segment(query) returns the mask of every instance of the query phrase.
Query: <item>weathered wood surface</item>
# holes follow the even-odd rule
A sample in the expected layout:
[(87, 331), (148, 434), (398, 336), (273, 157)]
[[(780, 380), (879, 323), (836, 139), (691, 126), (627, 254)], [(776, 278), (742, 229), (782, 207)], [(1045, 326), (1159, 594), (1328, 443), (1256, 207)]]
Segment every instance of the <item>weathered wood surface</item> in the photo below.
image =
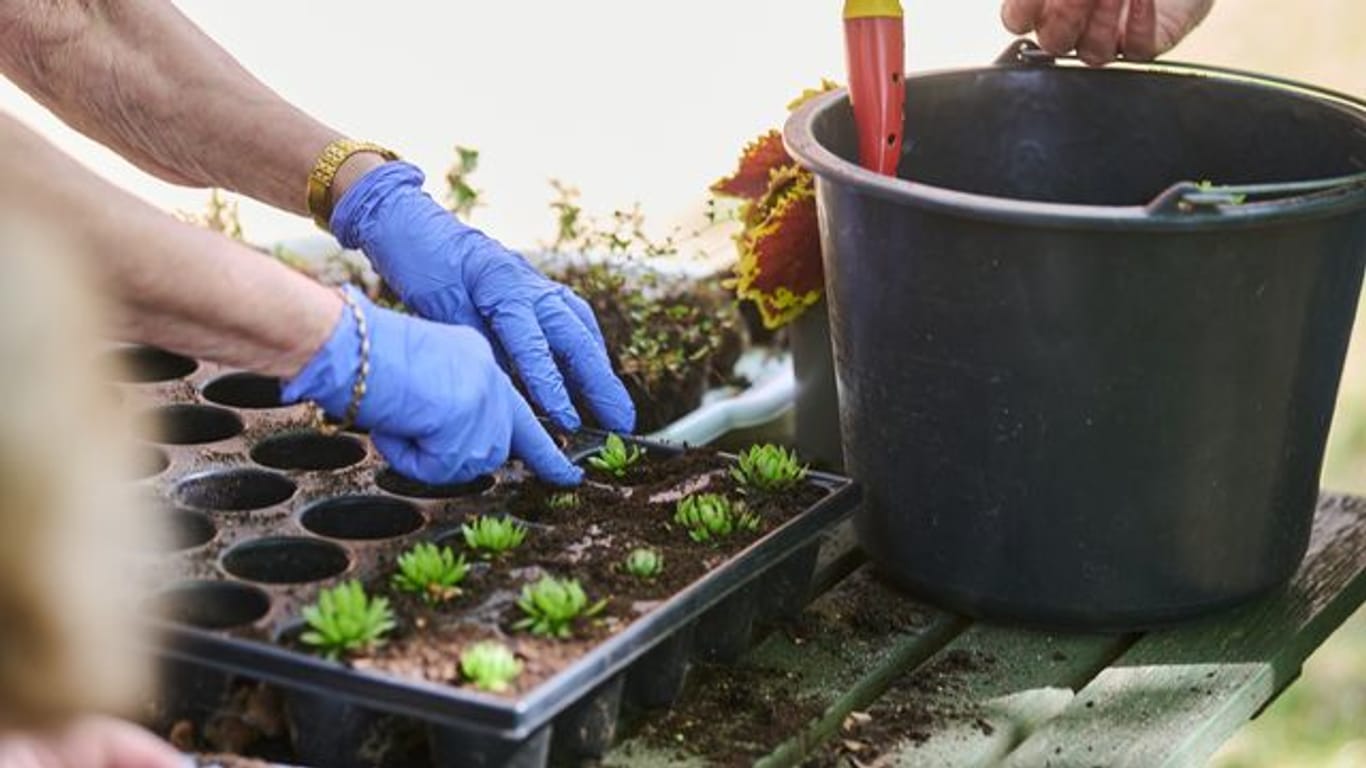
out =
[[(689, 677), (689, 689), (671, 713), (647, 715), (639, 734), (618, 746), (603, 764), (613, 766), (703, 765), (712, 764), (749, 765), (790, 738), (814, 743), (835, 730), (848, 713), (871, 702), (897, 674), (929, 657), (960, 631), (966, 622), (952, 615), (908, 602), (871, 578), (864, 567), (813, 603), (797, 624), (774, 633), (734, 666), (695, 668)], [(746, 689), (737, 699), (747, 706), (727, 709), (728, 698), (718, 699), (717, 692), (732, 686)], [(811, 718), (797, 717), (793, 730), (774, 730), (773, 725), (793, 713), (810, 713)]]
[[(1295, 678), (1304, 659), (1366, 599), (1366, 500), (1330, 497), (1321, 505), (1306, 562), (1290, 586), (1252, 604), (1211, 619), (1140, 637), (1055, 635), (977, 624), (894, 595), (862, 569), (814, 603), (798, 624), (767, 639), (733, 669), (707, 668), (671, 713), (647, 715), (637, 735), (614, 750), (605, 765), (733, 765), (984, 766), (1198, 766)], [(750, 697), (717, 721), (715, 688), (745, 687)], [(774, 718), (786, 714), (800, 717), (785, 730), (773, 730)]]
[[(1116, 636), (1046, 634), (978, 624), (891, 687), (868, 712), (865, 725), (852, 721), (832, 751), (862, 763), (907, 766), (995, 766), (1043, 724), (1062, 714), (1074, 700), (1075, 693), (1129, 646), (1132, 637)], [(865, 744), (860, 738), (863, 728), (878, 728), (884, 719), (895, 724), (879, 735), (881, 744)], [(909, 728), (894, 725), (919, 720)]]
[(1011, 754), (1007, 766), (1130, 766), (1148, 768), (1203, 765), (1216, 750), (1298, 676), (1303, 661), (1366, 600), (1366, 499), (1327, 498), (1319, 510), (1308, 556), (1291, 584), (1274, 594), (1226, 614), (1176, 629), (1147, 635), (1081, 690), (1070, 706)]

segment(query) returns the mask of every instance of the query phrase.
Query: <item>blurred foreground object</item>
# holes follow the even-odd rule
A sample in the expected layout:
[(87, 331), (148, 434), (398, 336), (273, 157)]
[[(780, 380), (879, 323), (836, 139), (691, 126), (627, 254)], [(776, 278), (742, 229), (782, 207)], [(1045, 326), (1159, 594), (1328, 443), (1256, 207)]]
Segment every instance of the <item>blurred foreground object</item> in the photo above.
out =
[(83, 713), (127, 711), (143, 690), (149, 668), (137, 654), (135, 611), (125, 560), (138, 541), (146, 541), (148, 517), (137, 515), (127, 481), (133, 465), (108, 374), (100, 368), (99, 313), (68, 244), (51, 231), (11, 218), (0, 218), (0, 401), (6, 406), (0, 410), (0, 730), (54, 727)]

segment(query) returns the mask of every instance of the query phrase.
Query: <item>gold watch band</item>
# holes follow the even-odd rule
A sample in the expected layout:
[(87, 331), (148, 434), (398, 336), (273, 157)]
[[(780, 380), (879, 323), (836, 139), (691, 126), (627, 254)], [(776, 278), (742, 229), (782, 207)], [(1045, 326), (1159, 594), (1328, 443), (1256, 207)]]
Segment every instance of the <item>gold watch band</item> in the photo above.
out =
[(341, 166), (353, 155), (363, 152), (371, 152), (379, 155), (389, 162), (400, 158), (396, 153), (377, 144), (344, 138), (332, 141), (323, 149), (309, 175), (307, 189), (307, 207), (316, 224), (325, 231), (330, 231), (330, 219), (335, 203), (332, 196), (332, 185)]

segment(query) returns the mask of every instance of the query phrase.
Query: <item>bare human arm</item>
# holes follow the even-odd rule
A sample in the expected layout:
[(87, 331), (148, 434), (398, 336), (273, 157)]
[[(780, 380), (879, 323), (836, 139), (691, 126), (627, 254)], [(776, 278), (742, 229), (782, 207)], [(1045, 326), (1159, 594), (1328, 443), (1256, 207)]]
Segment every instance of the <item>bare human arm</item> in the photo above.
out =
[[(357, 344), (357, 323), (339, 295), (266, 256), (218, 234), (179, 222), (103, 182), (8, 117), (0, 117), (0, 208), (63, 229), (71, 246), (103, 281), (104, 294), (112, 296), (120, 335), (184, 353), (289, 379), (282, 394), (289, 401), (312, 400), (340, 418), (355, 401), (360, 405), (356, 423), (369, 429), (377, 449), (396, 470), (433, 485), (467, 481), (501, 466), (512, 454), (543, 479), (555, 485), (577, 485), (583, 473), (566, 459), (497, 363), (487, 340), (475, 329), (429, 322), (373, 306), (363, 296), (352, 300), (363, 306), (372, 345)], [(366, 359), (370, 370), (362, 400), (353, 400), (353, 384)]]
[[(296, 213), (306, 213), (305, 193), (309, 173), (325, 146), (340, 135), (281, 99), (249, 74), (165, 0), (0, 0), (0, 69), (73, 126), (169, 181), (223, 187)], [(344, 245), (363, 250), (381, 275), (420, 316), (438, 322), (471, 327), (502, 347), (538, 404), (561, 429), (576, 430), (581, 424), (569, 390), (578, 390), (603, 425), (619, 432), (631, 431), (636, 417), (628, 393), (615, 374), (591, 308), (566, 288), (542, 276), (518, 254), (461, 223), (422, 192), (423, 177), (416, 167), (384, 162), (378, 154), (360, 152), (342, 166), (331, 191), (338, 204), (331, 221)]]
[[(308, 175), (323, 148), (341, 134), (300, 111), (266, 87), (166, 0), (0, 0), (0, 71), (76, 129), (109, 146), (140, 167), (168, 181), (182, 185), (222, 187), (294, 213), (306, 214), (305, 192)], [(377, 155), (361, 154), (345, 165), (334, 184), (335, 200), (359, 176), (382, 161)]]
[(180, 222), (104, 181), (7, 116), (0, 114), (0, 190), (0, 204), (10, 211), (56, 225), (71, 238), (73, 247), (86, 256), (112, 300), (117, 336), (272, 375), (290, 377), (299, 371), (328, 338), (340, 315), (343, 304), (337, 294), (268, 257), (220, 235)]

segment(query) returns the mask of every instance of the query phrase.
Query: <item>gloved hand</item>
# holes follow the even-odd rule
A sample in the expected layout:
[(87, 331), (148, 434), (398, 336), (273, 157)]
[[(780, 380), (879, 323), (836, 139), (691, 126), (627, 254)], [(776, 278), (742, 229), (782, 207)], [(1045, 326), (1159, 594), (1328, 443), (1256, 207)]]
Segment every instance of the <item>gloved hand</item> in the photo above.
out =
[(465, 225), (422, 192), (423, 174), (408, 163), (391, 162), (372, 170), (347, 190), (333, 211), (330, 227), (344, 246), (363, 250), (382, 277), (396, 290), (405, 304), (427, 319), (475, 327), (506, 353), (533, 399), (560, 428), (573, 431), (582, 426), (557, 362), (574, 390), (587, 403), (603, 427), (614, 432), (631, 432), (636, 414), (622, 382), (613, 374), (601, 331), (588, 304), (565, 287), (547, 279), (521, 257), (479, 231)]
[(1064, 55), (1075, 49), (1083, 60), (1092, 65), (1100, 65), (1114, 60), (1120, 52), (1130, 59), (1149, 60), (1170, 51), (1207, 16), (1214, 0), (1126, 0), (1115, 0), (1005, 0), (1002, 10), (1003, 23), (1012, 33), (1020, 35), (1036, 32), (1041, 46), (1054, 55)]
[[(434, 485), (468, 482), (502, 465), (510, 454), (523, 460), (530, 469), (550, 484), (573, 485), (582, 481), (583, 472), (567, 460), (498, 364), (487, 341), (474, 329), (425, 321), (376, 307), (350, 286), (346, 290), (360, 304), (368, 325), (370, 369), (356, 424), (370, 430), (372, 442), (392, 467), (403, 475)], [(314, 400), (333, 418), (346, 415), (360, 359), (360, 343), (354, 314), (348, 306), (326, 343), (294, 378), (286, 382), (281, 394), (286, 402)]]

